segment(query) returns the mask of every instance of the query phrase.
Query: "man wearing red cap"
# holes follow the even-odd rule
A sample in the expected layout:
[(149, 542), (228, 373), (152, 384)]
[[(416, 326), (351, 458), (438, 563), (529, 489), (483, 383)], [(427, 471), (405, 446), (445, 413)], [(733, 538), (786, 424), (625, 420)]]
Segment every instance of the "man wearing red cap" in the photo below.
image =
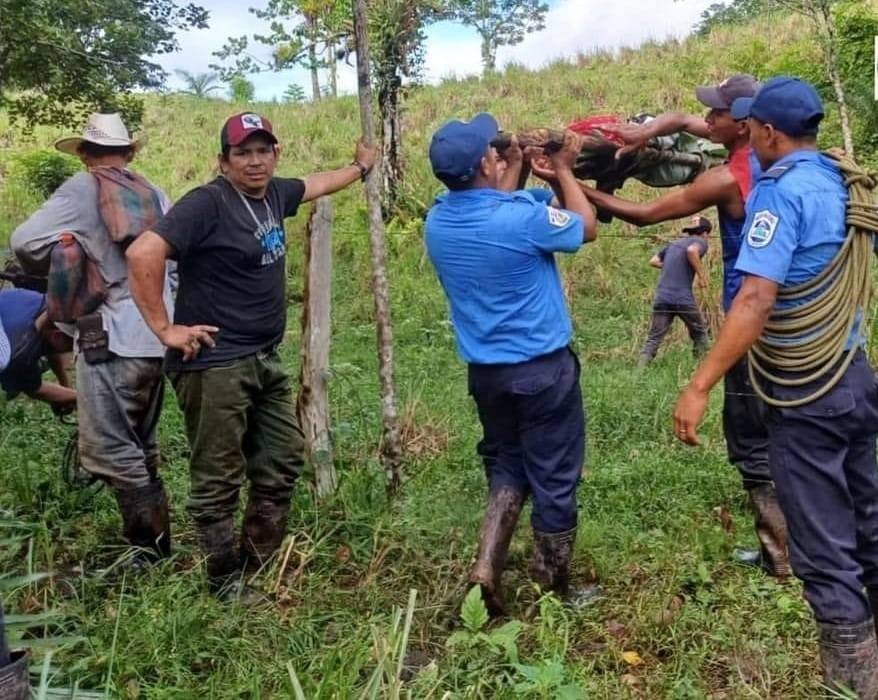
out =
[[(218, 163), (222, 175), (185, 195), (161, 221), (128, 248), (132, 293), (150, 328), (167, 348), (165, 366), (183, 412), (190, 449), (191, 489), (188, 508), (196, 524), (212, 591), (223, 599), (256, 602), (258, 596), (241, 582), (242, 569), (256, 570), (278, 549), (285, 534), (292, 490), (303, 461), (303, 435), (296, 418), (287, 374), (277, 351), (284, 334), (286, 317), (285, 218), (295, 215), (300, 204), (335, 192), (363, 178), (373, 166), (376, 150), (358, 141), (353, 163), (339, 169), (310, 175), (303, 179), (273, 177), (278, 157), (277, 139), (268, 119), (252, 112), (231, 116), (221, 129)], [(158, 275), (168, 257), (178, 261), (180, 283), (172, 322), (161, 303)], [(246, 478), (250, 486), (239, 551), (235, 546), (234, 521), (240, 489)]]
[[(753, 97), (759, 85), (753, 76), (736, 73), (715, 86), (696, 87), (696, 98), (709, 110), (704, 117), (679, 113), (666, 113), (643, 125), (625, 125), (611, 129), (631, 144), (619, 151), (617, 156), (638, 147), (651, 138), (682, 130), (724, 145), (730, 153), (726, 163), (701, 174), (690, 185), (677, 189), (649, 202), (631, 202), (582, 185), (591, 202), (625, 221), (642, 226), (696, 214), (711, 206), (717, 207), (723, 258), (723, 308), (727, 313), (741, 285), (742, 275), (735, 267), (743, 236), (744, 206), (753, 180), (762, 172), (749, 146), (749, 128), (746, 120), (735, 120), (731, 113), (732, 103), (739, 98)], [(760, 546), (759, 552), (739, 552), (739, 558), (747, 562), (759, 562), (766, 573), (782, 578), (790, 574), (786, 522), (775, 493), (768, 461), (768, 438), (765, 426), (765, 408), (750, 384), (745, 356), (729, 370), (724, 379), (723, 428), (729, 461), (739, 470), (755, 516), (755, 527)]]

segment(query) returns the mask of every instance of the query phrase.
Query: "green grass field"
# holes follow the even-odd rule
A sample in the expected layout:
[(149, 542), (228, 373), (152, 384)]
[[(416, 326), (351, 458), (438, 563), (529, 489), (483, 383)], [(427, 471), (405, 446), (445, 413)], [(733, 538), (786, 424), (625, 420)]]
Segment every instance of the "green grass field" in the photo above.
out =
[[(647, 327), (655, 272), (646, 265), (660, 238), (676, 235), (679, 223), (636, 231), (617, 222), (600, 230), (599, 239), (562, 263), (583, 373), (588, 419), (588, 468), (580, 489), (580, 526), (575, 565), (576, 580), (600, 584), (602, 596), (580, 610), (566, 609), (550, 598), (538, 601), (527, 577), (530, 543), (527, 514), (512, 545), (507, 577), (513, 624), (483, 625), (477, 605), (462, 610), (485, 492), (484, 474), (474, 450), (479, 433), (440, 288), (422, 249), (422, 216), (440, 185), (431, 178), (425, 152), (430, 133), (444, 120), (490, 109), (506, 128), (562, 125), (586, 114), (698, 109), (693, 88), (742, 69), (769, 76), (813, 59), (815, 48), (794, 21), (769, 34), (757, 26), (610, 55), (597, 54), (535, 72), (513, 67), (498, 75), (411, 90), (404, 115), (407, 214), (388, 224), (397, 383), (406, 451), (404, 488), (389, 502), (378, 452), (380, 417), (365, 205), (358, 185), (336, 196), (335, 261), (331, 395), (339, 490), (333, 499), (318, 504), (307, 477), (297, 487), (285, 559), (258, 576), (258, 584), (278, 594), (276, 607), (259, 613), (221, 605), (204, 593), (205, 580), (185, 506), (188, 489), (187, 446), (170, 389), (161, 425), (163, 473), (172, 493), (175, 558), (136, 579), (123, 574), (119, 518), (111, 494), (71, 488), (61, 479), (62, 452), (73, 428), (56, 421), (45, 407), (23, 400), (0, 404), (0, 572), (22, 578), (6, 582), (4, 598), (10, 613), (48, 614), (39, 625), (13, 635), (34, 648), (35, 687), (76, 689), (79, 697), (144, 698), (607, 698), (816, 698), (822, 692), (813, 624), (796, 582), (781, 585), (732, 562), (731, 549), (756, 544), (737, 473), (726, 461), (719, 423), (719, 391), (703, 426), (704, 448), (686, 449), (670, 435), (674, 400), (695, 367), (684, 331), (675, 327), (656, 362), (645, 371), (634, 368)], [(151, 141), (134, 165), (175, 197), (212, 176), (218, 126), (235, 108), (225, 103), (170, 96), (149, 98), (145, 128)], [(299, 175), (348, 163), (359, 128), (356, 100), (343, 98), (305, 106), (255, 105), (273, 120), (283, 146), (279, 175)], [(0, 243), (41, 201), (15, 174), (20, 153), (47, 146), (60, 133), (40, 129), (30, 141), (0, 120)], [(300, 290), (303, 213), (288, 223), (290, 290)], [(284, 352), (293, 376), (297, 372), (300, 307), (292, 303)], [(717, 309), (721, 274), (717, 240), (707, 260), (711, 281), (705, 304)], [(48, 662), (44, 639), (59, 636), (80, 638), (53, 650)], [(825, 146), (837, 136), (837, 115), (829, 115)], [(651, 194), (634, 182), (623, 194), (640, 198)]]

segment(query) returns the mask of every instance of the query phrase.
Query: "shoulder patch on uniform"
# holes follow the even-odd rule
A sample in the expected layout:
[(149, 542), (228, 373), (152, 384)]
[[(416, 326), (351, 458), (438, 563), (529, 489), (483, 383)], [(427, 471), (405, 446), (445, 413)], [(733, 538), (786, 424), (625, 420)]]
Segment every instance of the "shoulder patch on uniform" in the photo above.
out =
[(754, 214), (751, 226), (747, 233), (747, 241), (750, 246), (754, 248), (763, 248), (771, 242), (779, 221), (779, 217), (768, 210), (762, 210)]
[(549, 222), (556, 227), (563, 227), (567, 225), (571, 218), (569, 214), (562, 210), (549, 206), (548, 208), (547, 206)]
[(772, 167), (763, 173), (762, 178), (767, 179), (778, 179), (795, 167), (795, 162)]

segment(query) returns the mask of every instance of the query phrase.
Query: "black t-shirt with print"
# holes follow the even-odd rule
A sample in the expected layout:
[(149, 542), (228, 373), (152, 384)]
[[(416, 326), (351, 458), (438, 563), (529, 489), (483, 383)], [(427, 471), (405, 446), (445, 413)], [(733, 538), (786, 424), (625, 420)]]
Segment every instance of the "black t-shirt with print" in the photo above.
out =
[(263, 200), (246, 197), (221, 176), (213, 181), (184, 195), (152, 229), (174, 248), (173, 258), (178, 262), (179, 286), (175, 304), (174, 323), (186, 325), (212, 324), (220, 329), (214, 336), (216, 348), (203, 347), (196, 359), (183, 364), (180, 351), (168, 350), (165, 367), (170, 370), (195, 370), (217, 365), (246, 356), (280, 342), (284, 334), (286, 317), (284, 218), (295, 215), (304, 194), (304, 181), (296, 179), (272, 178)]

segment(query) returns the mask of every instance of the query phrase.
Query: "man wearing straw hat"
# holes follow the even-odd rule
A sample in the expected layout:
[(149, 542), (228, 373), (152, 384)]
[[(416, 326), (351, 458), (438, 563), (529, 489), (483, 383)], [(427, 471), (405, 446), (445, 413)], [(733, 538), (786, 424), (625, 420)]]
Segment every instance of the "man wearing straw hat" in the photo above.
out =
[[(61, 139), (54, 144), (59, 151), (79, 157), (87, 169), (68, 180), (31, 216), (12, 233), (11, 246), (23, 268), (30, 273), (47, 275), (53, 247), (71, 234), (89, 260), (96, 264), (106, 288), (106, 298), (94, 311), (76, 320), (76, 381), (78, 397), (79, 454), (84, 469), (108, 483), (116, 497), (122, 518), (124, 537), (140, 549), (134, 560), (139, 566), (170, 554), (169, 501), (158, 473), (159, 459), (156, 432), (163, 394), (162, 364), (163, 348), (143, 320), (130, 294), (124, 246), (160, 216), (170, 203), (163, 192), (127, 167), (143, 144), (143, 138), (132, 138), (119, 114), (91, 114), (80, 135)], [(165, 304), (171, 305), (171, 288), (166, 274), (162, 283)]]

